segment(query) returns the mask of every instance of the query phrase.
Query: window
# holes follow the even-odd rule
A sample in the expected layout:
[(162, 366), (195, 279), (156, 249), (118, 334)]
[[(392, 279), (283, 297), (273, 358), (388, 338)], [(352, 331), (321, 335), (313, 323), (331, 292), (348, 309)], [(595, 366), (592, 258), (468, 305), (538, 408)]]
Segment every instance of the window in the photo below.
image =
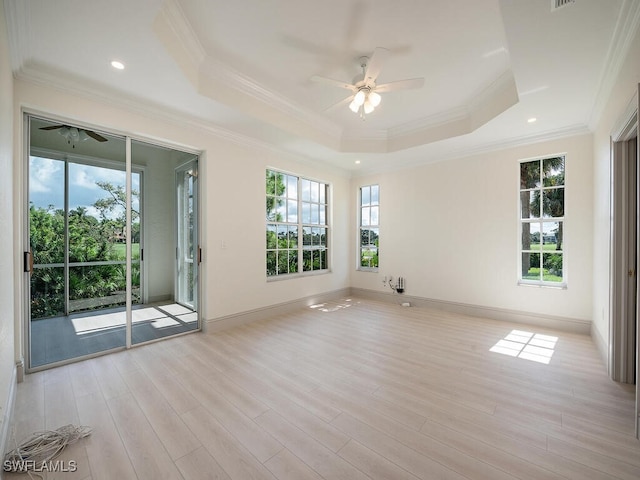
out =
[(520, 221), (521, 243), (520, 247), (521, 257), (520, 282), (530, 284), (565, 286), (563, 230), (564, 221), (565, 165), (565, 156), (553, 157), (521, 162), (520, 167)]
[(328, 184), (272, 170), (266, 170), (266, 272), (269, 277), (328, 270)]
[(379, 264), (379, 185), (369, 185), (360, 188), (359, 201), (359, 259), (360, 257), (359, 269), (377, 271)]

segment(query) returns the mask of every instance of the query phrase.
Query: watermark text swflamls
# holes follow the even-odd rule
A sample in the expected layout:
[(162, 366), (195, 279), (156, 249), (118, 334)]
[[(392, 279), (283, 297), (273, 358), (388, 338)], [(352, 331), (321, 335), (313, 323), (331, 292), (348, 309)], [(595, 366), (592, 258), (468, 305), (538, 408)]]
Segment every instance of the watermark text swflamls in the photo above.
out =
[(42, 462), (37, 462), (34, 460), (5, 460), (3, 464), (3, 469), (7, 472), (34, 472), (38, 473), (47, 472), (56, 472), (69, 473), (76, 472), (78, 468), (77, 461), (73, 460), (66, 461), (62, 460), (53, 460)]

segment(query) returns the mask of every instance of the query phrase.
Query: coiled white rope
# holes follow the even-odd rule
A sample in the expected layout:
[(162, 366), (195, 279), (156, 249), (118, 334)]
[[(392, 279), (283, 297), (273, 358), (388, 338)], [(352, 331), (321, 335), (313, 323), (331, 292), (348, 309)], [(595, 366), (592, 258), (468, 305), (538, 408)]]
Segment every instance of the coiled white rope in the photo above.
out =
[[(49, 467), (49, 463), (59, 455), (66, 447), (91, 434), (92, 428), (84, 426), (75, 426), (70, 424), (61, 427), (55, 430), (48, 430), (34, 433), (14, 449), (6, 454), (3, 466), (4, 470), (8, 472), (27, 473), (33, 479), (32, 473), (46, 471)], [(36, 473), (39, 477), (44, 478), (42, 474)]]

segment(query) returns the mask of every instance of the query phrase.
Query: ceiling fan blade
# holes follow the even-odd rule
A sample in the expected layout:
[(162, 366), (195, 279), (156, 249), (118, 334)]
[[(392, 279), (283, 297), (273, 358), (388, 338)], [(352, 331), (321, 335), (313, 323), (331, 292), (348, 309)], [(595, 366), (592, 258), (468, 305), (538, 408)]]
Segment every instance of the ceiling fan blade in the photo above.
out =
[(336, 110), (348, 104), (353, 100), (354, 96), (355, 95), (351, 95), (336, 103), (325, 109), (325, 112), (328, 112)]
[(371, 57), (368, 62), (364, 77), (366, 83), (369, 84), (375, 82), (382, 69), (382, 68), (388, 57), (390, 52), (386, 49), (381, 47), (377, 47), (374, 51)]
[(380, 93), (388, 92), (397, 90), (410, 89), (416, 89), (424, 87), (425, 79), (423, 78), (415, 78), (413, 79), (409, 79), (403, 80), (377, 85), (374, 90), (375, 92)]
[(354, 91), (356, 90), (356, 86), (347, 82), (336, 80), (329, 78), (315, 75), (310, 78), (313, 82), (323, 83), (337, 87)]
[(108, 139), (93, 131), (89, 130), (84, 130), (87, 135), (95, 140), (99, 142), (104, 142), (108, 141)]
[(40, 127), (39, 129), (47, 131), (52, 130), (59, 129), (63, 127), (65, 125), (54, 125), (50, 126)]

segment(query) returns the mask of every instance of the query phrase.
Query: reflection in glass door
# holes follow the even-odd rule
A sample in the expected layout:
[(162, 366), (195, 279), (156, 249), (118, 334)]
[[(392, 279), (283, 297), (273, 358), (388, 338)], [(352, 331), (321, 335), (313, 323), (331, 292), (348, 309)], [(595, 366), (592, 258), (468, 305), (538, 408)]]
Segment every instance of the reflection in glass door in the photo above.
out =
[(195, 200), (197, 196), (197, 161), (193, 160), (180, 167), (176, 171), (177, 219), (177, 232), (176, 301), (180, 304), (193, 310), (197, 310), (197, 293), (198, 261), (199, 251), (197, 243), (197, 204)]
[(145, 178), (143, 227), (144, 237), (143, 263), (142, 272), (145, 280), (141, 293), (143, 306), (132, 311), (132, 345), (156, 339), (197, 330), (199, 326), (197, 298), (198, 286), (198, 274), (196, 252), (198, 243), (197, 218), (197, 159), (194, 155), (173, 149), (132, 140), (131, 145), (132, 162), (137, 165), (144, 165)]

